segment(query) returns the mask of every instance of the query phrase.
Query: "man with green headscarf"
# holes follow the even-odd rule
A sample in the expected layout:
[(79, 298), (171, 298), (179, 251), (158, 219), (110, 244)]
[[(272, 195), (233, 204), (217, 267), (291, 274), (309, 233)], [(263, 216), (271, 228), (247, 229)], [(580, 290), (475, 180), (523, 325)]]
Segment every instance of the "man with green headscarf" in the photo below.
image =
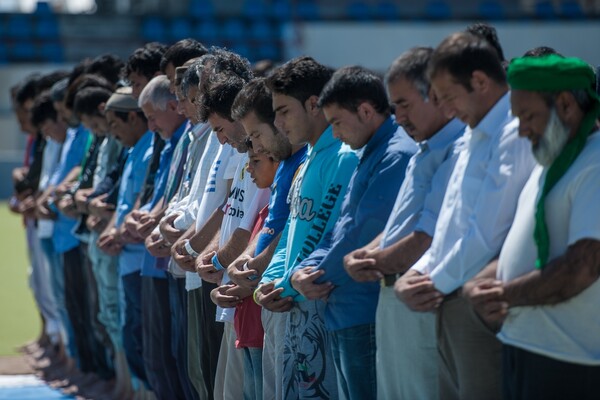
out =
[(502, 326), (498, 336), (503, 343), (503, 366), (505, 399), (598, 399), (600, 376), (600, 320), (597, 307), (600, 302), (600, 214), (596, 211), (600, 198), (600, 137), (597, 124), (600, 107), (600, 100), (594, 89), (595, 77), (593, 69), (580, 59), (551, 55), (537, 58), (525, 57), (513, 60), (508, 71), (508, 81), (512, 88), (511, 100), (513, 113), (520, 119), (519, 134), (531, 140), (533, 153), (538, 163), (520, 196), (515, 218), (498, 259), (489, 266), (465, 288), (479, 315), (490, 325)]

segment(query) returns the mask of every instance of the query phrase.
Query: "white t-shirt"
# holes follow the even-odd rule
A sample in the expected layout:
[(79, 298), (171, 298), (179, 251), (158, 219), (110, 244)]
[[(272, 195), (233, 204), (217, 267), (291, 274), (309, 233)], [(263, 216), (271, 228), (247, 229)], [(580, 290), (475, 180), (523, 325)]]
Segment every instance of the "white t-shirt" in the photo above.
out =
[[(259, 211), (268, 203), (268, 194), (265, 196), (269, 189), (258, 189), (247, 170), (248, 160), (248, 155), (244, 154), (237, 167), (227, 202), (223, 208), (225, 214), (221, 226), (221, 233), (219, 243), (219, 247), (224, 246), (241, 223), (245, 219), (255, 220)], [(233, 322), (235, 308), (223, 309), (217, 306), (216, 320), (223, 322)], [(222, 285), (230, 281), (226, 272), (222, 280)], [(255, 197), (263, 198), (264, 202), (262, 205), (254, 201)]]
[[(600, 365), (600, 320), (597, 307), (600, 303), (600, 280), (595, 283), (578, 295), (557, 305), (512, 308), (498, 336), (503, 343), (566, 362), (588, 365)], [(597, 209), (600, 199), (600, 133), (594, 133), (577, 159), (548, 195), (546, 199), (546, 219), (550, 240), (549, 261), (564, 254), (569, 246), (582, 239), (600, 240), (600, 214)], [(538, 197), (545, 178), (545, 169), (538, 166), (534, 170), (520, 196), (516, 215), (500, 254), (497, 276), (501, 281), (508, 281), (534, 270), (537, 256), (537, 248), (534, 241), (535, 213)]]
[[(217, 208), (223, 203), (227, 195), (228, 180), (233, 179), (237, 165), (242, 155), (229, 145), (226, 144), (221, 146), (219, 151), (210, 169), (210, 174), (200, 199), (195, 220), (196, 226), (196, 231), (199, 231)], [(202, 282), (197, 273), (190, 272), (186, 272), (186, 290), (190, 291), (201, 287)]]

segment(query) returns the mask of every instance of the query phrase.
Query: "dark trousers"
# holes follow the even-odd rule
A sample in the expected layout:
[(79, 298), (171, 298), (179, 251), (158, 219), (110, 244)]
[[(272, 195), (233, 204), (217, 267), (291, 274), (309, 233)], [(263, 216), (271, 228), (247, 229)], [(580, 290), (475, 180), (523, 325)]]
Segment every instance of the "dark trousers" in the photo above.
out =
[(134, 375), (148, 385), (144, 364), (143, 353), (142, 316), (142, 280), (139, 270), (121, 277), (123, 288), (125, 301), (124, 320), (125, 320), (122, 331), (122, 338), (124, 351), (129, 366)]
[(187, 318), (187, 293), (185, 289), (185, 279), (177, 279), (168, 274), (170, 307), (171, 311), (171, 350), (177, 364), (177, 371), (179, 376), (179, 380), (185, 396), (186, 400), (198, 400), (198, 395), (195, 389), (191, 383), (188, 372), (187, 332), (188, 327)]
[(82, 258), (82, 265), (86, 276), (87, 288), (88, 310), (90, 317), (91, 327), (94, 334), (91, 340), (95, 341), (94, 345), (97, 350), (96, 358), (98, 367), (97, 371), (98, 375), (104, 379), (110, 379), (114, 377), (115, 373), (112, 361), (114, 358), (114, 349), (106, 328), (98, 319), (99, 311), (99, 306), (98, 287), (92, 264), (89, 256), (87, 243), (81, 243), (80, 247)]
[(569, 363), (550, 358), (508, 345), (503, 345), (503, 381), (504, 398), (508, 400), (562, 400), (566, 399), (589, 400), (600, 398), (600, 366), (592, 366)]
[(210, 293), (217, 285), (202, 280), (201, 294), (200, 299), (200, 307), (201, 313), (199, 317), (201, 318), (202, 335), (200, 347), (201, 355), (201, 366), (208, 394), (208, 398), (213, 398), (216, 373), (220, 347), (223, 334), (224, 324), (215, 321), (216, 315), (216, 306), (212, 301), (210, 297)]
[(185, 399), (184, 393), (179, 380), (177, 364), (171, 350), (171, 314), (169, 296), (169, 285), (167, 279), (147, 277), (142, 277), (142, 319), (144, 348), (143, 355), (146, 372), (150, 385), (159, 400), (168, 400)]
[(64, 268), (65, 300), (67, 311), (74, 331), (75, 341), (79, 358), (79, 367), (82, 372), (93, 372), (104, 378), (110, 378), (112, 371), (108, 364), (105, 349), (97, 338), (92, 321), (93, 317), (90, 304), (94, 303), (93, 297), (97, 292), (90, 289), (96, 283), (90, 282), (88, 270), (88, 266), (85, 262), (79, 246), (78, 246), (62, 254), (62, 260)]

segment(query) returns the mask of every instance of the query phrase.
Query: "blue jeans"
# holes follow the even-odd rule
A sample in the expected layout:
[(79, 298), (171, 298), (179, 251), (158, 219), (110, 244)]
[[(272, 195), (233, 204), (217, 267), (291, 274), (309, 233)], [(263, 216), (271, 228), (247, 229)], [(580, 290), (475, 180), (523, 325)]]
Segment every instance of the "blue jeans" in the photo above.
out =
[(129, 367), (135, 376), (147, 384), (147, 380), (143, 356), (142, 323), (142, 298), (141, 294), (142, 288), (142, 279), (138, 270), (134, 272), (123, 276), (122, 275), (121, 279), (125, 302), (121, 315), (122, 321), (122, 343)]
[(337, 375), (339, 399), (358, 400), (377, 399), (376, 364), (376, 351), (375, 324), (366, 324), (330, 332), (332, 352)]
[(263, 348), (249, 348), (247, 347), (242, 349), (244, 353), (244, 389), (243, 387), (244, 400), (263, 399), (262, 386), (263, 381), (262, 372), (262, 356)]

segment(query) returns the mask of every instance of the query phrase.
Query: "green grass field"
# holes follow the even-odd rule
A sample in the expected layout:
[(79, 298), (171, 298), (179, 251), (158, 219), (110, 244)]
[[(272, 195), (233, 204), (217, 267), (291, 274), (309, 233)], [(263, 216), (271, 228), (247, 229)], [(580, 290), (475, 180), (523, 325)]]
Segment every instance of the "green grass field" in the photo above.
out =
[(28, 272), (29, 264), (26, 249), (26, 242), (25, 231), (20, 217), (9, 212), (6, 202), (1, 202), (0, 207), (0, 336), (0, 356), (17, 354), (16, 347), (37, 337), (39, 333), (41, 324), (31, 291), (28, 286)]

